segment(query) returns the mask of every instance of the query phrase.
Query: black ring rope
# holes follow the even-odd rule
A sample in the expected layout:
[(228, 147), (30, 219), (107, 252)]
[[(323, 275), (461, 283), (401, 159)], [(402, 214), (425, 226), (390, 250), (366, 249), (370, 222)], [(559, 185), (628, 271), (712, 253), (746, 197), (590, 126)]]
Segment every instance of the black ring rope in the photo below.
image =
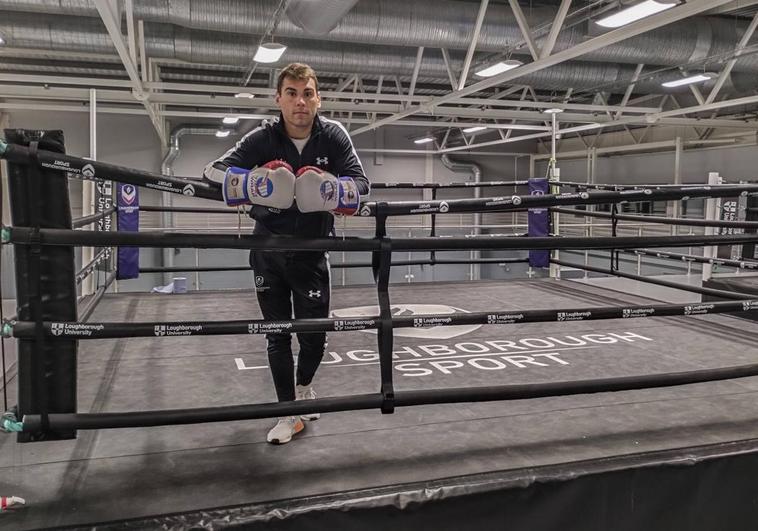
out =
[[(382, 329), (384, 318), (380, 315), (373, 316), (277, 320), (170, 321), (132, 322), (59, 322), (47, 321), (43, 323), (46, 336), (54, 340), (69, 339), (88, 340), (139, 337), (153, 337), (167, 340), (173, 337), (231, 335), (256, 335), (270, 333), (285, 333), (337, 332)], [(704, 303), (623, 305), (602, 307), (559, 308), (528, 310), (514, 309), (479, 312), (427, 315), (407, 317), (389, 315), (386, 321), (391, 328), (416, 328), (430, 326), (495, 325), (554, 322), (706, 315), (726, 313), (758, 311), (758, 298), (732, 300)], [(11, 328), (12, 337), (19, 338), (33, 337), (35, 324), (31, 321), (16, 321)], [(721, 296), (734, 293), (711, 290)], [(668, 283), (672, 287), (680, 287), (673, 283)]]
[[(738, 366), (671, 373), (585, 380), (464, 388), (397, 391), (394, 395), (394, 407), (468, 402), (518, 400), (547, 397), (635, 390), (693, 384), (747, 377), (758, 376), (758, 364), (748, 364)], [(248, 405), (150, 411), (78, 414), (51, 414), (51, 423), (57, 429), (101, 429), (158, 426), (246, 420), (306, 414), (317, 412), (321, 413), (375, 409), (382, 406), (385, 398), (379, 393), (332, 398), (318, 398), (306, 401), (283, 402)], [(24, 415), (24, 431), (40, 430), (40, 415)]]
[[(680, 188), (688, 185), (678, 184), (648, 183), (644, 184), (631, 184), (629, 185), (593, 183), (566, 181), (550, 181), (550, 184), (561, 187), (572, 187), (581, 189), (613, 190), (617, 191), (633, 189), (651, 188), (656, 189), (665, 189)], [(730, 186), (729, 182), (722, 184), (711, 185), (713, 186)], [(752, 184), (756, 181), (752, 181), (745, 184)]]
[[(490, 258), (468, 259), (438, 259), (433, 260), (400, 260), (391, 262), (391, 266), (396, 267), (410, 266), (439, 265), (491, 264), (504, 264), (527, 263), (529, 258)], [(199, 267), (189, 266), (159, 267), (141, 267), (138, 273), (167, 273), (190, 272), (215, 272), (238, 271), (249, 271), (253, 268), (248, 265), (243, 265), (239, 266), (207, 266)], [(344, 262), (340, 263), (330, 263), (330, 268), (334, 269), (351, 268), (371, 268), (374, 264), (367, 262)]]
[[(734, 221), (712, 220), (684, 218), (671, 218), (659, 216), (631, 215), (625, 214), (616, 214), (615, 219), (625, 221), (637, 221), (658, 224), (688, 226), (718, 227), (729, 228), (741, 228), (745, 229), (754, 228), (758, 228), (758, 222), (752, 221)], [(581, 217), (606, 218), (604, 219), (613, 218), (612, 214), (604, 212), (591, 211), (554, 207), (549, 210), (556, 212)]]
[(347, 237), (343, 238), (302, 238), (285, 236), (253, 235), (232, 235), (208, 233), (117, 233), (61, 229), (41, 229), (37, 232), (29, 227), (4, 227), (3, 232), (4, 242), (27, 244), (33, 239), (39, 239), (40, 245), (67, 245), (163, 247), (194, 248), (209, 248), (310, 251), (381, 251), (381, 242), (385, 239), (391, 243), (392, 251), (514, 250), (545, 249), (567, 250), (586, 249), (626, 249), (637, 248), (642, 244), (651, 247), (682, 247), (711, 245), (744, 244), (758, 241), (757, 233), (714, 235), (654, 236), (642, 238), (635, 236), (603, 237), (546, 237), (504, 236), (391, 238), (383, 236), (376, 238)]
[(661, 279), (641, 276), (612, 269), (605, 269), (587, 265), (568, 262), (561, 260), (551, 259), (551, 263), (562, 266), (621, 277), (639, 281), (673, 288), (700, 294), (713, 296), (721, 298), (737, 300), (746, 300), (752, 297), (749, 295), (736, 293), (729, 291), (699, 287)]
[(736, 260), (713, 257), (713, 258), (697, 255), (683, 254), (661, 251), (656, 251), (648, 249), (630, 249), (622, 251), (628, 254), (643, 255), (667, 259), (689, 262), (695, 262), (714, 265), (720, 265), (742, 269), (758, 269), (758, 262), (754, 260)]
[(101, 212), (82, 217), (72, 220), (72, 228), (78, 228), (86, 226), (98, 221), (116, 212), (116, 207), (111, 207)]
[[(396, 406), (466, 401), (495, 400), (581, 393), (675, 385), (758, 374), (758, 364), (718, 369), (586, 381), (463, 389), (395, 392), (392, 383), (392, 330), (395, 325), (402, 326), (402, 318), (393, 319), (390, 313), (388, 283), (392, 252), (406, 250), (519, 249), (625, 249), (639, 246), (641, 238), (451, 238), (391, 239), (386, 236), (386, 221), (389, 216), (427, 213), (434, 214), (464, 212), (511, 211), (550, 206), (613, 203), (617, 203), (698, 197), (723, 197), (758, 192), (758, 186), (713, 186), (704, 186), (573, 193), (543, 196), (519, 196), (442, 201), (422, 202), (365, 203), (361, 209), (361, 216), (377, 216), (375, 239), (315, 239), (236, 236), (234, 242), (222, 235), (200, 234), (106, 234), (58, 229), (40, 229), (35, 205), (30, 205), (33, 214), (31, 227), (3, 228), (3, 241), (29, 245), (32, 251), (44, 245), (81, 245), (107, 241), (111, 245), (165, 246), (188, 247), (371, 251), (373, 269), (379, 292), (380, 313), (376, 320), (378, 335), (382, 384), (379, 394), (333, 399), (317, 399), (306, 404), (283, 403), (135, 413), (52, 415), (58, 428), (72, 421), (72, 427), (104, 427), (110, 422), (122, 427), (137, 418), (138, 426), (280, 416), (297, 413), (301, 408), (319, 412), (379, 407), (385, 413), (392, 412)], [(220, 200), (219, 188), (207, 182), (163, 176), (64, 155), (38, 151), (35, 142), (28, 148), (0, 143), (0, 154), (9, 160), (32, 166), (38, 180), (41, 167), (91, 178), (106, 174), (110, 179), (158, 190), (216, 200)], [(758, 241), (758, 235), (727, 235), (699, 237), (654, 237), (645, 239), (645, 245), (686, 246)], [(66, 335), (66, 323), (43, 323), (40, 303), (29, 322), (16, 324), (13, 333), (29, 324), (38, 346), (44, 346), (46, 332), (54, 336)], [(44, 396), (40, 414), (25, 416), (25, 431), (50, 431), (46, 400)], [(487, 324), (517, 322), (532, 311), (525, 311), (519, 316), (486, 314)], [(720, 303), (697, 306), (700, 313), (717, 313), (727, 307)], [(731, 311), (758, 309), (758, 301), (741, 300)], [(92, 330), (99, 324), (67, 323), (73, 331)], [(413, 326), (429, 324), (434, 315), (413, 319)], [(341, 331), (349, 320), (342, 319), (338, 328), (337, 320), (321, 320)], [(745, 298), (734, 293), (708, 290), (713, 293), (728, 293), (728, 298)], [(566, 320), (566, 316), (549, 309), (557, 320)], [(289, 322), (291, 326), (304, 326), (309, 323), (299, 320)], [(692, 306), (680, 310), (686, 315), (692, 315)], [(255, 322), (245, 322), (248, 334)], [(30, 259), (30, 274), (33, 270), (33, 252)], [(431, 185), (433, 192), (445, 185)], [(37, 263), (37, 285), (40, 279)], [(490, 187), (503, 184), (487, 183)]]

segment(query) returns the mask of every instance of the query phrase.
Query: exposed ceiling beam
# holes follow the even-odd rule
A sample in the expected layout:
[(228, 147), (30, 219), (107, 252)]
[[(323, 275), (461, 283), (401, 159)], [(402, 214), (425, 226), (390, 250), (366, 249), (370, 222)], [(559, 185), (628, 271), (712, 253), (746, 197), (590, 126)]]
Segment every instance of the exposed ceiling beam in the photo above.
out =
[(758, 25), (758, 11), (754, 16), (735, 49), (734, 58), (730, 59), (722, 70), (715, 84), (704, 103), (709, 104), (714, 102), (737, 61), (737, 59), (753, 35)]
[(534, 60), (539, 59), (539, 52), (535, 42), (532, 37), (531, 29), (521, 7), (518, 2), (518, 0), (509, 0), (510, 5), (529, 51)]
[(545, 43), (540, 51), (540, 59), (545, 58), (551, 54), (556, 42), (558, 35), (567, 15), (571, 4), (571, 0), (562, 0)]
[(134, 97), (143, 104), (163, 145), (167, 145), (167, 138), (163, 122), (147, 98), (136, 65), (132, 60), (127, 46), (121, 33), (121, 19), (116, 0), (95, 0), (95, 5), (106, 28), (113, 44), (132, 83)]
[[(472, 38), (467, 51), (458, 84), (457, 89), (461, 89), (464, 87), (468, 77), (469, 70), (475, 49), (478, 41), (481, 28), (487, 8), (489, 0), (481, 0)], [(457, 87), (453, 86), (454, 90)]]
[[(417, 50), (417, 54), (416, 58), (413, 72), (408, 93), (408, 98), (412, 98), (414, 94), (415, 89), (419, 73), (421, 64), (423, 59), (424, 47), (420, 46)], [(407, 103), (411, 103), (409, 100)]]
[[(44, 86), (59, 85), (79, 85), (89, 87), (111, 87), (132, 88), (132, 81), (104, 78), (81, 78), (70, 76), (58, 76), (0, 73), (0, 82), (39, 84)], [(249, 92), (255, 95), (274, 96), (274, 89), (204, 84), (162, 82), (155, 81), (142, 84), (146, 90), (168, 93), (172, 91), (183, 92), (199, 92), (207, 94), (235, 94), (239, 92)], [(487, 98), (462, 98), (451, 100), (449, 104), (484, 105), (492, 107), (518, 107), (541, 109), (553, 107), (556, 103), (546, 102), (525, 102), (517, 100), (505, 100), (504, 98), (523, 89), (524, 85), (517, 85)], [(594, 112), (617, 111), (622, 110), (626, 113), (648, 114), (662, 111), (661, 107), (611, 106), (571, 103), (561, 103), (561, 107), (567, 110)], [(374, 93), (359, 93), (323, 90), (319, 92), (324, 99), (369, 100), (378, 101)], [(380, 99), (387, 101), (405, 101), (409, 99), (407, 95), (389, 94), (382, 94)], [(419, 103), (428, 103), (434, 99), (429, 96), (412, 96), (412, 101)], [(661, 95), (649, 95), (630, 102), (643, 101), (661, 97)]]
[(435, 106), (448, 102), (453, 99), (476, 93), (480, 91), (556, 65), (635, 36), (728, 3), (731, 0), (691, 0), (686, 3), (611, 31), (583, 42), (575, 46), (543, 58), (470, 85), (464, 88), (436, 98), (424, 105), (414, 106), (400, 113), (378, 120), (374, 123), (355, 130), (352, 134), (357, 134), (371, 130), (420, 112), (431, 112)]
[(619, 118), (624, 111), (623, 107), (626, 107), (629, 102), (629, 100), (644, 67), (644, 64), (639, 63), (636, 68), (631, 81), (627, 87), (621, 101), (620, 106), (623, 109), (619, 109), (616, 113), (615, 118)]
[(445, 48), (440, 49), (443, 59), (445, 65), (451, 85), (451, 87), (454, 91), (457, 87), (457, 79), (452, 69), (448, 50)]

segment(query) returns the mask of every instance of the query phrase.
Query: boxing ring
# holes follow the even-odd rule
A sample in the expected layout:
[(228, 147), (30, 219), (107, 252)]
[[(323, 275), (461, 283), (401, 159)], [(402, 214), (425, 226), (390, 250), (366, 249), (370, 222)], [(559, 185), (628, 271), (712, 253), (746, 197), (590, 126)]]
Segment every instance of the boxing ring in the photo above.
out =
[[(722, 197), (758, 192), (756, 185), (681, 187), (419, 202), (366, 203), (360, 214), (377, 220), (374, 238), (310, 239), (226, 235), (111, 233), (71, 230), (70, 213), (50, 214), (44, 201), (60, 201), (67, 175), (90, 165), (94, 174), (137, 185), (166, 178), (55, 153), (50, 159), (69, 163), (65, 170), (46, 165), (45, 136), (38, 145), (7, 144), (3, 150), (21, 198), (39, 178), (49, 179), (52, 193), (14, 216), (14, 226), (3, 228), (3, 242), (16, 245), (19, 315), (4, 325), (4, 333), (19, 340), (20, 373), (9, 389), (19, 397), (16, 416), (3, 425), (18, 437), (1, 437), (2, 489), (11, 489), (31, 502), (24, 510), (3, 516), (13, 527), (184, 528), (212, 529), (397, 528), (524, 527), (582, 529), (682, 528), (714, 529), (755, 520), (751, 475), (758, 471), (758, 348), (758, 324), (728, 314), (758, 311), (758, 299), (738, 293), (699, 286), (694, 292), (719, 298), (712, 302), (673, 304), (562, 279), (389, 284), (392, 254), (409, 250), (530, 249), (630, 249), (758, 242), (756, 234), (631, 237), (560, 237), (388, 238), (386, 220), (395, 215), (511, 210), (691, 197)], [(49, 286), (75, 284), (71, 257), (60, 253), (76, 245), (116, 245), (295, 250), (357, 250), (369, 253), (377, 285), (335, 287), (330, 319), (262, 321), (252, 290), (195, 292), (175, 297), (104, 293), (86, 323), (76, 318), (75, 295)], [(323, 399), (274, 404), (263, 334), (272, 331), (329, 331), (327, 352), (315, 382)], [(327, 413), (290, 444), (275, 447), (264, 442), (270, 417), (315, 412)], [(177, 193), (192, 185), (198, 197), (217, 198), (200, 184), (174, 177)]]

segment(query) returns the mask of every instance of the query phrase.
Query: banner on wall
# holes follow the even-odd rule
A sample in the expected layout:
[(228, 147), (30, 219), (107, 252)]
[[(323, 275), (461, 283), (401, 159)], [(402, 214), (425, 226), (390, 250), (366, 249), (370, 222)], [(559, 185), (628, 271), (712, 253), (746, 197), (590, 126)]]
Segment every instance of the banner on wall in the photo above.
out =
[[(111, 208), (113, 201), (113, 181), (95, 181), (95, 213), (101, 213)], [(97, 231), (112, 231), (112, 216), (110, 215), (98, 220), (95, 229)], [(111, 258), (107, 258), (106, 260), (102, 260), (96, 267), (100, 271), (111, 271)], [(96, 257), (101, 251), (102, 247), (95, 247), (94, 254)]]
[[(138, 188), (133, 185), (117, 183), (117, 231), (123, 231), (138, 232), (139, 228), (139, 201)], [(139, 247), (122, 246), (118, 248), (117, 257), (117, 279), (122, 280), (136, 278), (139, 276)]]
[[(533, 208), (528, 210), (528, 236), (533, 237), (545, 237), (549, 236), (550, 228), (550, 223), (549, 212), (547, 208)], [(550, 250), (529, 250), (529, 265), (532, 267), (538, 267), (543, 268), (549, 266), (549, 262)], [(529, 179), (528, 184), (530, 195), (543, 195), (548, 194), (548, 179), (540, 178), (538, 179)]]

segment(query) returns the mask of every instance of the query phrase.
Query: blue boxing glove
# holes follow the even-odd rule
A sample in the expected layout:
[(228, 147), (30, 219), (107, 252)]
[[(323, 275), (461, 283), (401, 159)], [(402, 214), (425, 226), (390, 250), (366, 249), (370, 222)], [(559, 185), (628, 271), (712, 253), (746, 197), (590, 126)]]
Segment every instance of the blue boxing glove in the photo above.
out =
[(225, 173), (222, 188), (224, 200), (228, 206), (235, 206), (243, 204), (259, 205), (283, 210), (289, 208), (294, 201), (295, 177), (290, 166), (286, 162), (275, 160), (251, 170), (235, 167), (228, 168)]
[(339, 177), (339, 194), (338, 205), (334, 212), (338, 214), (351, 216), (355, 214), (358, 210), (360, 202), (360, 194), (358, 190), (357, 185), (353, 178), (345, 176)]
[(332, 212), (336, 214), (352, 215), (357, 211), (360, 198), (356, 184), (351, 177), (336, 177), (330, 173), (314, 166), (306, 166), (298, 169), (295, 187), (295, 200), (300, 211), (304, 213), (323, 211)]

